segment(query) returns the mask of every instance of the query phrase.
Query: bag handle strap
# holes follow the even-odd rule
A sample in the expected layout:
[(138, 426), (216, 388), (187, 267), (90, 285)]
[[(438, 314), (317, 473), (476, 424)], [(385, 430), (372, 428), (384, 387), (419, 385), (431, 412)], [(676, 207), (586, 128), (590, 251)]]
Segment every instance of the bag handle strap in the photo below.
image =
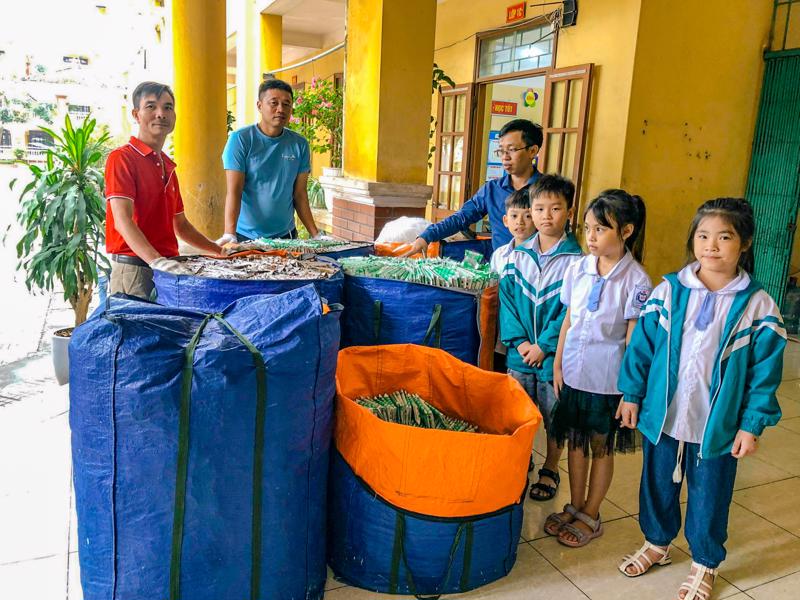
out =
[(260, 585), (262, 550), (262, 539), (263, 457), (267, 389), (265, 360), (262, 354), (250, 341), (223, 318), (221, 313), (207, 315), (195, 333), (186, 349), (182, 377), (177, 469), (169, 584), (169, 600), (180, 600), (180, 579), (184, 525), (189, 446), (189, 429), (194, 356), (196, 349), (206, 325), (213, 318), (234, 335), (251, 352), (256, 373), (256, 415), (254, 443), (253, 485), (252, 498), (253, 502), (250, 600), (257, 600), (260, 595)]
[(434, 307), (429, 325), (422, 341), (422, 345), (427, 345), (432, 333), (435, 331), (435, 340), (432, 347), (441, 348), (441, 323), (442, 305), (437, 303)]
[[(439, 600), (441, 593), (430, 596), (424, 596), (417, 593), (413, 575), (407, 561), (404, 545), (405, 529), (405, 516), (399, 510), (396, 515), (395, 530), (389, 585), (389, 594), (398, 594), (398, 585), (399, 573), (401, 562), (404, 568), (409, 591), (419, 600)], [(462, 592), (466, 590), (468, 584), (471, 565), (471, 559), (473, 540), (473, 522), (460, 522), (450, 548), (447, 567), (440, 582), (436, 587), (437, 591), (446, 586), (449, 580), (461, 540), (466, 531), (462, 573), (459, 585)]]
[(374, 343), (378, 346), (380, 343), (380, 334), (382, 314), (382, 301), (376, 299), (373, 304), (373, 327)]

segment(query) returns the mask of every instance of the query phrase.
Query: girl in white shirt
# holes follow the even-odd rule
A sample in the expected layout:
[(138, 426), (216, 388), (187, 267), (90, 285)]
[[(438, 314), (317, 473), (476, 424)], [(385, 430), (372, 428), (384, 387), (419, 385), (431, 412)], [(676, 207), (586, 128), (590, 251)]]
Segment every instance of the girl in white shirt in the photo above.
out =
[(585, 238), (590, 254), (575, 262), (565, 271), (560, 300), (568, 307), (561, 331), (554, 366), (554, 387), (559, 399), (553, 418), (552, 433), (561, 448), (567, 444), (571, 499), (562, 512), (552, 514), (545, 520), (544, 531), (566, 546), (582, 547), (603, 533), (599, 507), (609, 488), (613, 473), (613, 453), (633, 450), (633, 431), (620, 430), (618, 412), (621, 396), (617, 386), (617, 379), (627, 342), (651, 290), (651, 282), (640, 263), (644, 245), (645, 207), (641, 198), (618, 189), (603, 192), (589, 204), (584, 214)]
[(619, 378), (619, 389), (625, 394), (620, 413), (624, 427), (637, 427), (642, 434), (643, 463), (639, 497), (639, 524), (646, 540), (642, 547), (623, 561), (619, 569), (629, 578), (643, 575), (653, 566), (670, 564), (670, 546), (681, 526), (680, 490), (685, 477), (688, 491), (684, 530), (693, 557), (690, 572), (676, 596), (683, 600), (709, 600), (719, 564), (725, 559), (728, 517), (738, 460), (756, 451), (764, 427), (776, 424), (781, 414), (775, 393), (781, 379), (786, 332), (775, 301), (747, 274), (753, 267), (752, 243), (755, 227), (752, 209), (744, 199), (718, 198), (701, 205), (691, 225), (687, 245), (692, 261), (678, 273), (667, 274), (649, 299), (626, 352)]

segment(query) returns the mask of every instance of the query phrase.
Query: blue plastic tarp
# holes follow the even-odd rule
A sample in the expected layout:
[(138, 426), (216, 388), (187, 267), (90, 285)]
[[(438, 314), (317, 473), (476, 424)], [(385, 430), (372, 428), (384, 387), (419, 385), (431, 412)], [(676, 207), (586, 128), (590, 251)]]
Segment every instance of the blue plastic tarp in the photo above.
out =
[(342, 300), (343, 275), (340, 269), (331, 277), (327, 279), (311, 281), (307, 280), (231, 280), (172, 274), (154, 269), (154, 281), (157, 293), (157, 302), (165, 306), (193, 309), (203, 311), (214, 312), (222, 310), (234, 301), (249, 296), (261, 294), (280, 294), (310, 284), (314, 286), (319, 294), (328, 304), (340, 304)]
[[(70, 348), (70, 416), (82, 586), (85, 600), (305, 600), (322, 598), (326, 576), (325, 557), (326, 487), (339, 330), (337, 310), (324, 315), (320, 299), (311, 285), (273, 297), (251, 296), (238, 301), (216, 317), (115, 296), (74, 332)], [(191, 361), (186, 358), (193, 339), (197, 341)]]
[(462, 592), (482, 586), (507, 575), (515, 563), (523, 516), (522, 501), (491, 514), (465, 518), (435, 518), (400, 510), (376, 495), (354, 472), (338, 452), (333, 451), (331, 459), (329, 512), (329, 562), (337, 579), (354, 586), (378, 592), (405, 594), (437, 594)]
[(345, 311), (342, 326), (342, 346), (411, 343), (439, 347), (467, 363), (478, 365), (481, 340), (479, 313), (480, 305), (480, 293), (438, 287), (395, 280), (346, 275), (344, 289)]

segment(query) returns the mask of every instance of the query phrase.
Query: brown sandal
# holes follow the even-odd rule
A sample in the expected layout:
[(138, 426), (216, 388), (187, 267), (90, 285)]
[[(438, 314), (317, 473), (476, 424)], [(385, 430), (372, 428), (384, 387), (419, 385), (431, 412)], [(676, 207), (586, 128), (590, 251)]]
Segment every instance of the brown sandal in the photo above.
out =
[(578, 512), (577, 508), (569, 503), (564, 505), (563, 512), (568, 514), (568, 517), (562, 516), (562, 513), (552, 513), (546, 518), (543, 529), (546, 534), (552, 536), (557, 536), (562, 527), (571, 522), (575, 517)]
[[(591, 528), (592, 532), (587, 532), (579, 528), (572, 523), (568, 523), (562, 526), (560, 530), (557, 538), (560, 543), (569, 547), (577, 548), (585, 546), (592, 540), (603, 535), (603, 527), (599, 514), (597, 519), (593, 519), (586, 514), (580, 511), (575, 514), (575, 519), (582, 522)], [(566, 540), (563, 536), (565, 532), (571, 534), (577, 538), (577, 541)]]

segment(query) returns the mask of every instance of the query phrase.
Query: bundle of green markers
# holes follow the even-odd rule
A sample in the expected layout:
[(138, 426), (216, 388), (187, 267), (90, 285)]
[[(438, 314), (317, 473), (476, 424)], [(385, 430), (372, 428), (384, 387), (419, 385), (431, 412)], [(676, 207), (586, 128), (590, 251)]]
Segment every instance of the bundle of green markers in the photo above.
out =
[(260, 238), (252, 241), (237, 244), (236, 251), (247, 250), (284, 250), (295, 253), (308, 254), (317, 254), (327, 252), (348, 250), (368, 246), (369, 244), (344, 240), (287, 239)]
[(403, 390), (399, 390), (388, 394), (383, 394), (372, 397), (361, 397), (356, 399), (357, 403), (366, 408), (382, 420), (400, 424), (430, 429), (436, 429), (472, 433), (477, 431), (477, 427), (471, 423), (446, 415), (417, 395)]
[(498, 275), (492, 272), (489, 265), (476, 259), (477, 253), (470, 253), (461, 263), (448, 259), (417, 259), (373, 256), (341, 258), (339, 261), (346, 275), (398, 280), (447, 288), (455, 288), (479, 291), (495, 285), (498, 280)]

